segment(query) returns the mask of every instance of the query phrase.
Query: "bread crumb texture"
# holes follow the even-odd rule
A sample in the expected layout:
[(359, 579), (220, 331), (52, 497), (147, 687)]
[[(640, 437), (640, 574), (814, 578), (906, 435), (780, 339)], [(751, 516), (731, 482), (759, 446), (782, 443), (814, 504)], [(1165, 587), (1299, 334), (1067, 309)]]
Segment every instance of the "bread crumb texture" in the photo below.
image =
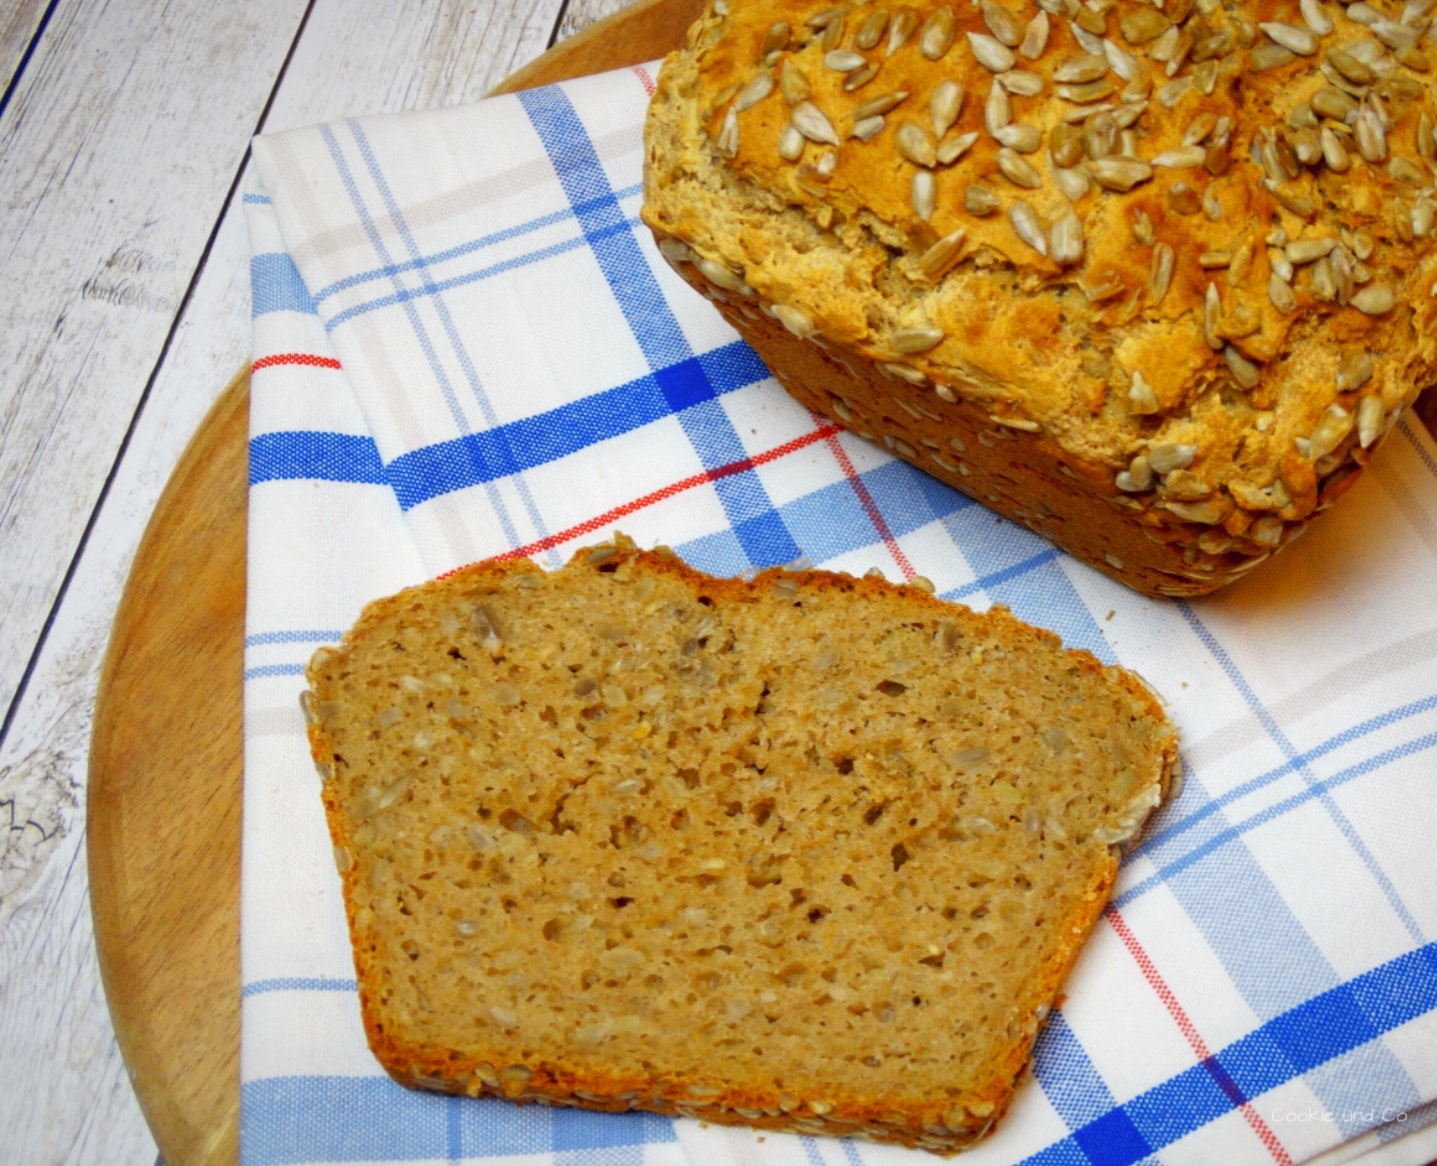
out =
[(795, 397), (1144, 592), (1200, 595), (1242, 576), (1303, 531), (1308, 521), (1350, 486), (1392, 424), (1437, 374), (1434, 338), (1434, 138), (1432, 1), (1048, 0), (914, 6), (715, 0), (662, 70), (646, 129), (645, 218), (673, 268), (715, 303)]
[(876, 578), (770, 569), (749, 580), (717, 580), (622, 539), (586, 550), (553, 574), (525, 561), (481, 564), (372, 605), (338, 647), (314, 655), (304, 705), (347, 906), (369, 1043), (388, 1071), (406, 1085), (610, 1110), (638, 1108), (773, 1129), (853, 1135), (952, 1153), (985, 1134), (1006, 1106), (1036, 1033), (1112, 886), (1119, 844), (1135, 835), (1166, 789), (1177, 741), (1154, 695), (1137, 679), (995, 609), (985, 615)]

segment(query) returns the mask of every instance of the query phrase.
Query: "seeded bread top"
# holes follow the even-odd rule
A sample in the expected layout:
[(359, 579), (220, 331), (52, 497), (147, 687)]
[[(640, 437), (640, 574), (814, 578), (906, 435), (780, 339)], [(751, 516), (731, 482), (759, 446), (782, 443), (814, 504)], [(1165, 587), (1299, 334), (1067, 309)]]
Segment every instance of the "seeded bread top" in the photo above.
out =
[(1368, 449), (1437, 370), (1433, 339), (1434, 108), (1429, 80), (1431, 0), (1399, 4), (1247, 3), (1044, 0), (907, 7), (717, 0), (691, 31), (689, 50), (667, 61), (649, 124), (646, 220), (671, 248), (685, 247), (709, 277), (753, 290), (790, 329), (876, 358), (903, 381), (983, 405), (997, 423), (1034, 433), (1076, 472), (1129, 506), (1170, 510), (1173, 522), (1225, 523), (1237, 535), (1263, 514), (1300, 521), (1365, 461)]

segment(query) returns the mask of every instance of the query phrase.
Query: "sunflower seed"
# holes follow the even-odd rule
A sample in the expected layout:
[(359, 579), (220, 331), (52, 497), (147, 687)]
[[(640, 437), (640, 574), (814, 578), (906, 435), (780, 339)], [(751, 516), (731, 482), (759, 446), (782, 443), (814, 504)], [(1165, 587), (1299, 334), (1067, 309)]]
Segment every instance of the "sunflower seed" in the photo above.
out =
[(1259, 27), (1272, 41), (1293, 53), (1300, 55), (1311, 55), (1315, 53), (1320, 43), (1318, 37), (1311, 29), (1275, 21), (1273, 22), (1260, 22)]
[(1251, 61), (1254, 68), (1259, 72), (1281, 67), (1291, 63), (1297, 56), (1287, 48), (1273, 41), (1264, 41), (1255, 46), (1251, 51)]
[(1199, 144), (1212, 133), (1216, 126), (1217, 118), (1212, 113), (1204, 112), (1196, 116), (1184, 132), (1182, 140), (1184, 146), (1195, 146)]
[(1123, 157), (1109, 157), (1088, 161), (1087, 170), (1094, 182), (1106, 189), (1121, 192), (1131, 191), (1135, 186), (1152, 179), (1152, 167), (1141, 160)]
[(1134, 239), (1142, 246), (1151, 246), (1154, 241), (1154, 233), (1151, 219), (1146, 210), (1139, 208), (1134, 211), (1133, 216), (1132, 230)]
[(790, 56), (784, 59), (779, 69), (779, 88), (784, 99), (790, 106), (795, 106), (803, 102), (811, 95), (812, 87), (806, 75)]
[(1189, 468), (1195, 458), (1198, 449), (1195, 445), (1178, 443), (1163, 443), (1150, 447), (1147, 452), (1148, 462), (1153, 472), (1160, 475), (1165, 475), (1176, 470)]
[(1337, 297), (1337, 282), (1333, 264), (1330, 258), (1324, 257), (1312, 265), (1309, 277), (1309, 289), (1313, 297), (1323, 302), (1333, 302)]
[(1209, 282), (1204, 296), (1203, 313), (1203, 325), (1204, 337), (1208, 345), (1215, 350), (1220, 350), (1224, 343), (1218, 335), (1222, 312), (1221, 300), (1216, 284)]
[(1041, 9), (1025, 26), (1023, 36), (1017, 48), (1019, 53), (1028, 60), (1037, 60), (1044, 52), (1050, 35), (1051, 23), (1047, 13)]
[(835, 49), (841, 44), (846, 25), (847, 10), (843, 10), (823, 26), (819, 44), (824, 51)]
[(1075, 264), (1083, 258), (1084, 246), (1082, 224), (1076, 213), (1070, 209), (1052, 224), (1049, 233), (1049, 255), (1055, 262), (1065, 266)]
[(986, 187), (978, 184), (968, 186), (965, 196), (965, 206), (969, 213), (979, 217), (988, 215), (998, 210), (1001, 204), (999, 199), (993, 191)]
[(1041, 254), (1047, 255), (1047, 241), (1043, 223), (1035, 210), (1025, 201), (1017, 199), (1009, 209), (1009, 219), (1015, 231), (1022, 240)]
[[(1129, 413), (1139, 415), (1151, 415), (1157, 413), (1160, 407), (1156, 394), (1139, 370), (1134, 370), (1127, 396)], [(1142, 464), (1147, 465), (1146, 458)]]
[(1284, 257), (1295, 267), (1311, 263), (1331, 253), (1338, 244), (1336, 239), (1329, 237), (1311, 237), (1293, 240), (1286, 244), (1283, 250)]
[(867, 64), (866, 58), (859, 53), (842, 49), (835, 49), (825, 53), (823, 60), (825, 68), (837, 72), (848, 73)]
[(1022, 33), (1016, 21), (1008, 10), (992, 0), (983, 0), (981, 7), (982, 18), (990, 33), (1007, 47), (1016, 48), (1021, 43)]
[(1386, 19), (1379, 19), (1369, 26), (1372, 34), (1388, 48), (1398, 52), (1409, 50), (1415, 46), (1419, 34), (1417, 30), (1407, 25)]
[(1261, 375), (1259, 367), (1230, 344), (1223, 349), (1223, 358), (1239, 387), (1250, 390), (1259, 383)]
[(1274, 271), (1270, 276), (1268, 284), (1268, 292), (1269, 300), (1278, 311), (1284, 314), (1290, 314), (1298, 308), (1298, 301), (1290, 283)]
[(739, 139), (739, 128), (736, 109), (731, 107), (725, 116), (714, 144), (716, 150), (720, 155), (731, 159), (735, 157), (738, 151)]
[(1382, 18), (1381, 13), (1371, 6), (1365, 3), (1355, 3), (1347, 5), (1345, 14), (1349, 20), (1364, 26), (1369, 26)]
[[(1149, 57), (1161, 63), (1170, 63), (1178, 50), (1185, 31), (1181, 26), (1175, 24), (1168, 27), (1149, 47)], [(1171, 77), (1177, 70), (1173, 70), (1167, 73)], [(1190, 35), (1188, 41), (1188, 52), (1191, 47)]]
[(1437, 208), (1430, 199), (1423, 197), (1414, 202), (1410, 214), (1412, 231), (1415, 238), (1424, 239), (1430, 237), (1437, 222)]
[[(1086, 29), (1078, 20), (1074, 19), (1068, 22), (1069, 29), (1081, 49), (1086, 53), (1094, 53), (1103, 51), (1103, 31)], [(1091, 11), (1078, 6), (1076, 10), (1077, 15), (1092, 15)]]
[(1221, 221), (1223, 214), (1223, 208), (1217, 193), (1213, 186), (1209, 185), (1202, 193), (1202, 207), (1203, 211), (1210, 221), (1215, 222)]
[(1362, 288), (1353, 294), (1348, 301), (1349, 305), (1368, 315), (1382, 315), (1392, 310), (1395, 305), (1395, 296), (1391, 288), (1383, 284), (1374, 283)]
[(1190, 75), (1178, 78), (1163, 85), (1157, 90), (1155, 96), (1159, 103), (1165, 108), (1170, 109), (1174, 108), (1183, 95), (1193, 86), (1193, 79)]
[(1175, 253), (1172, 247), (1163, 241), (1154, 246), (1151, 258), (1147, 286), (1148, 298), (1155, 307), (1161, 304), (1171, 285), (1175, 263)]
[(911, 185), (911, 199), (914, 210), (920, 219), (927, 221), (931, 218), (936, 208), (936, 181), (931, 170), (919, 169), (914, 174)]
[(778, 143), (778, 152), (781, 158), (787, 161), (796, 161), (802, 156), (806, 140), (801, 132), (791, 123), (787, 123), (780, 132)]
[(1124, 14), (1119, 21), (1119, 30), (1127, 43), (1133, 45), (1142, 45), (1154, 40), (1165, 32), (1172, 22), (1160, 11), (1149, 4), (1140, 4)]
[(1083, 55), (1070, 59), (1058, 65), (1053, 72), (1053, 81), (1063, 83), (1078, 83), (1094, 81), (1104, 77), (1111, 67), (1105, 53)]
[(1387, 155), (1387, 144), (1385, 131), (1380, 116), (1371, 105), (1364, 103), (1358, 110), (1354, 127), (1354, 137), (1359, 154), (1367, 161), (1374, 163), (1384, 161)]
[(1327, 86), (1317, 90), (1310, 99), (1311, 109), (1318, 115), (1339, 122), (1343, 122), (1358, 109), (1357, 102), (1349, 95), (1336, 87)]
[(807, 140), (823, 144), (839, 145), (839, 140), (828, 117), (812, 102), (802, 101), (793, 108), (791, 115), (791, 122)]
[(920, 24), (921, 18), (914, 9), (906, 7), (896, 10), (888, 26), (888, 37), (885, 54), (890, 57), (909, 40)]
[(883, 130), (886, 120), (880, 115), (874, 115), (855, 122), (851, 131), (851, 136), (866, 142), (870, 140)]
[(913, 122), (903, 122), (897, 129), (894, 139), (895, 148), (904, 159), (922, 167), (932, 167), (936, 162), (936, 145), (932, 133), (925, 127)]
[(1112, 40), (1103, 40), (1095, 49), (1094, 54), (1101, 52), (1107, 59), (1111, 70), (1122, 80), (1129, 83), (1137, 81), (1144, 76), (1144, 71), (1135, 58)]
[(878, 9), (869, 14), (860, 25), (855, 34), (854, 43), (856, 48), (863, 51), (871, 50), (881, 42), (888, 27), (889, 13), (883, 9)]
[(746, 294), (751, 293), (752, 289), (744, 282), (740, 276), (722, 264), (709, 258), (701, 256), (695, 259), (695, 266), (709, 281), (726, 290)]
[(821, 10), (807, 18), (805, 22), (806, 26), (820, 30), (827, 27), (836, 20), (840, 20), (847, 16), (848, 8), (840, 5)]
[(945, 334), (941, 329), (931, 326), (922, 326), (913, 328), (900, 329), (893, 332), (890, 337), (891, 343), (897, 352), (904, 355), (915, 355), (931, 350), (945, 339)]
[(936, 151), (936, 158), (939, 165), (947, 166), (959, 159), (974, 145), (980, 136), (977, 131), (971, 131), (960, 135), (946, 137), (939, 142)]
[(931, 280), (937, 280), (950, 269), (960, 256), (966, 233), (963, 228), (959, 228), (930, 246), (917, 261), (924, 276)]
[(1365, 353), (1350, 352), (1339, 361), (1335, 376), (1336, 389), (1340, 392), (1346, 393), (1354, 391), (1366, 383), (1372, 376), (1374, 368), (1371, 356)]
[(908, 97), (908, 91), (899, 90), (877, 95), (861, 103), (853, 109), (852, 114), (855, 121), (861, 120), (876, 115), (883, 115), (889, 113)]
[(1048, 147), (1050, 158), (1056, 167), (1070, 167), (1075, 165), (1085, 157), (1084, 138), (1084, 131), (1075, 124), (1061, 123), (1048, 134)]
[(1055, 92), (1062, 99), (1075, 104), (1090, 104), (1101, 101), (1112, 94), (1116, 88), (1109, 80), (1100, 80), (1078, 84), (1057, 85)]
[(771, 25), (767, 31), (761, 46), (760, 55), (765, 58), (770, 54), (784, 49), (788, 46), (791, 32), (790, 25), (785, 21), (778, 21)]
[(1351, 413), (1336, 403), (1331, 403), (1321, 416), (1309, 437), (1309, 458), (1316, 460), (1333, 451), (1354, 429), (1354, 419)]
[(765, 98), (773, 91), (774, 85), (772, 72), (766, 70), (756, 75), (740, 90), (732, 107), (734, 111), (741, 113), (752, 107)]
[(1383, 405), (1380, 396), (1370, 395), (1364, 397), (1359, 401), (1356, 416), (1356, 423), (1360, 446), (1365, 449), (1372, 445), (1381, 434), (1383, 418)]
[(1319, 132), (1319, 139), (1324, 161), (1328, 168), (1339, 173), (1347, 171), (1351, 165), (1351, 158), (1346, 146), (1341, 139), (1330, 127), (1324, 126)]
[(1037, 151), (1042, 143), (1042, 135), (1040, 130), (1033, 126), (1020, 124), (1010, 124), (999, 129), (994, 136), (1001, 145), (1009, 147), (1020, 153), (1029, 154)]
[(1124, 492), (1139, 493), (1151, 489), (1154, 481), (1153, 471), (1145, 455), (1139, 455), (1133, 459), (1128, 468), (1117, 475), (1115, 481), (1116, 487)]
[(862, 87), (878, 75), (878, 65), (870, 63), (848, 74), (843, 81), (843, 89), (848, 92), (853, 92)]
[(990, 87), (986, 102), (984, 115), (985, 127), (991, 135), (1011, 122), (1011, 103), (1007, 91), (995, 81)]
[(1223, 250), (1201, 252), (1198, 257), (1199, 266), (1204, 270), (1214, 270), (1228, 268), (1232, 261), (1232, 252)]
[(1042, 92), (1044, 84), (1042, 77), (1035, 73), (1017, 68), (998, 75), (998, 82), (1011, 94), (1022, 96), (1036, 96)]
[(1003, 72), (1014, 67), (1016, 59), (1012, 50), (990, 35), (970, 32), (967, 35), (975, 57), (981, 65), (995, 72)]
[(773, 316), (777, 319), (793, 334), (801, 339), (810, 339), (816, 331), (814, 323), (809, 315), (801, 309), (785, 304), (774, 304), (771, 309)]
[(1194, 168), (1202, 165), (1206, 157), (1206, 151), (1203, 147), (1194, 145), (1180, 147), (1163, 151), (1151, 159), (1152, 167), (1175, 168)]
[(996, 159), (999, 170), (1014, 184), (1029, 189), (1041, 188), (1042, 182), (1039, 172), (1020, 154), (1008, 147), (1001, 147), (998, 151)]
[(1304, 166), (1313, 166), (1322, 161), (1323, 155), (1319, 133), (1315, 130), (1308, 128), (1303, 128), (1296, 131), (1293, 136), (1292, 145), (1298, 161)]
[(965, 93), (963, 87), (952, 80), (944, 79), (935, 88), (930, 100), (930, 115), (934, 133), (940, 139), (956, 121), (961, 109)]
[(1369, 66), (1344, 48), (1338, 47), (1331, 50), (1327, 55), (1326, 60), (1342, 77), (1359, 86), (1371, 84), (1377, 78)]
[(1076, 168), (1060, 168), (1053, 169), (1053, 178), (1060, 191), (1071, 202), (1077, 202), (1087, 194), (1091, 188), (1091, 181), (1083, 170)]
[(1388, 161), (1387, 172), (1395, 180), (1410, 185), (1419, 187), (1427, 185), (1431, 177), (1429, 173), (1410, 159), (1399, 155), (1395, 155)]
[(934, 11), (924, 23), (920, 36), (920, 51), (925, 58), (935, 61), (941, 60), (951, 48), (955, 34), (956, 23), (954, 14), (951, 8), (943, 7)]
[(1117, 145), (1119, 132), (1116, 120), (1112, 113), (1105, 110), (1093, 114), (1084, 124), (1082, 134), (1083, 147), (1088, 158), (1095, 161), (1108, 157), (1113, 153)]

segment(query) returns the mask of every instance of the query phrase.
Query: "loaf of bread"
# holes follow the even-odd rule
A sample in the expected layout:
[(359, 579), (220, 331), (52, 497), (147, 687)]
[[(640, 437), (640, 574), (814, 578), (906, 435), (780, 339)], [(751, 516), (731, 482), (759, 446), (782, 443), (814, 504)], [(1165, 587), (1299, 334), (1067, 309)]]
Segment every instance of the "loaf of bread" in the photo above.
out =
[(771, 1129), (854, 1135), (952, 1153), (982, 1136), (1002, 1114), (1043, 1019), (1110, 894), (1120, 844), (1135, 835), (1166, 792), (1177, 742), (1156, 698), (1138, 679), (996, 609), (981, 615), (913, 587), (831, 573), (769, 570), (747, 580), (718, 580), (621, 538), (586, 550), (551, 574), (526, 561), (484, 563), (371, 605), (339, 645), (312, 658), (304, 704), (348, 914), (368, 1041), (387, 1072), (408, 1086), (617, 1111), (635, 1108)]
[(716, 304), (794, 397), (1146, 594), (1206, 594), (1265, 561), (1350, 486), (1400, 412), (1434, 379), (1434, 161), (1432, 0), (1294, 0), (1280, 5), (1206, 0), (982, 0), (971, 3), (833, 4), (832, 0), (712, 0), (681, 51), (664, 62), (646, 126), (645, 220), (674, 269)]

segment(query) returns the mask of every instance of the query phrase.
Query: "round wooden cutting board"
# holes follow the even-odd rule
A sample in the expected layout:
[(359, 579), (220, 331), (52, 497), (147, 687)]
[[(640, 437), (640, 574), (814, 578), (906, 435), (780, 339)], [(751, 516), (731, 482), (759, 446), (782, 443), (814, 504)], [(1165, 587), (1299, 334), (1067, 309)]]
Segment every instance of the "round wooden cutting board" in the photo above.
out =
[[(147, 1120), (168, 1166), (238, 1162), (240, 1001), (239, 918), (242, 767), (242, 689), (246, 551), (248, 370), (228, 384), (178, 464), (147, 527), (118, 609), (100, 680), (90, 754), (87, 816), (89, 877), (99, 965), (118, 1040)], [(701, 0), (643, 0), (556, 47), (508, 79), (497, 91), (506, 92), (653, 60), (676, 46), (701, 7)]]

